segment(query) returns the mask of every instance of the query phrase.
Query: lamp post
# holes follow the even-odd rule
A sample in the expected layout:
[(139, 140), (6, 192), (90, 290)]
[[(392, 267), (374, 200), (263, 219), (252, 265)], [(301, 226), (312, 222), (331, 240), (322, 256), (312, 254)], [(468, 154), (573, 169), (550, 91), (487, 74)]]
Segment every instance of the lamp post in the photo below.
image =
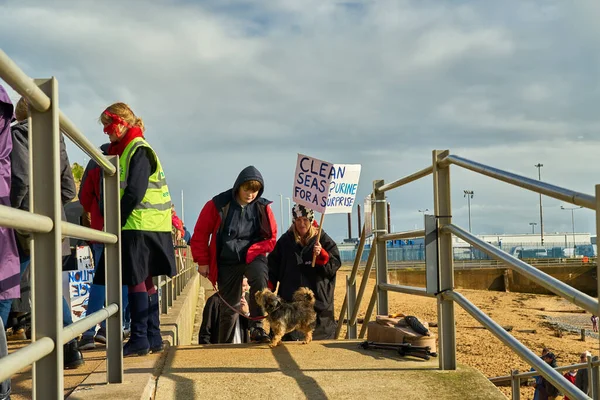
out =
[(282, 194), (279, 194), (280, 200), (280, 220), (281, 226), (282, 228), (284, 224), (283, 213), (283, 198)]
[[(464, 190), (464, 197), (466, 197), (468, 202), (468, 216), (469, 232), (470, 234), (472, 229), (471, 222), (471, 201), (469, 201), (473, 198), (474, 194), (474, 191), (470, 190)], [(472, 246), (469, 246), (470, 258), (472, 261), (473, 259), (473, 251)]]
[[(539, 196), (539, 200), (540, 218), (540, 230), (541, 244), (543, 247), (544, 241), (544, 236), (543, 238), (544, 233), (543, 220), (542, 196), (540, 192)], [(538, 178), (541, 182), (541, 167), (543, 167), (543, 164), (539, 163), (533, 166), (538, 169)]]
[(470, 201), (474, 196), (474, 191), (470, 190), (464, 190), (464, 197), (466, 197), (468, 201), (468, 215), (469, 231), (471, 234), (471, 228), (472, 230), (471, 223), (471, 201)]
[(569, 210), (571, 211), (572, 221), (572, 226), (573, 246), (573, 257), (575, 257), (575, 252), (576, 246), (575, 237), (574, 218), (574, 210), (583, 208), (582, 206), (576, 207), (568, 207), (560, 206), (561, 210)]
[(534, 232), (535, 226), (538, 224), (535, 222), (530, 222), (529, 224), (532, 228), (532, 234), (536, 233)]
[(427, 212), (430, 210), (426, 208), (427, 209), (422, 210), (420, 209), (417, 211), (423, 214), (424, 217), (426, 211)]
[(291, 225), (291, 199), (290, 197), (286, 197), (286, 198), (288, 205), (288, 229)]

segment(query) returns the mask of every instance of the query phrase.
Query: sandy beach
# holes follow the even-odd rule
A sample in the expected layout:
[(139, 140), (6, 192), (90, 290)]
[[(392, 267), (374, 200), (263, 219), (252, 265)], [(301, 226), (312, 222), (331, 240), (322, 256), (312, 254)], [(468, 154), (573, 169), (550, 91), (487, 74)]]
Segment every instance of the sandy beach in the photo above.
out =
[[(580, 310), (565, 300), (555, 296), (457, 289), (463, 295), (502, 326), (512, 326), (512, 334), (522, 343), (536, 353), (540, 354), (543, 347), (547, 347), (556, 354), (559, 366), (579, 362), (579, 354), (585, 350), (591, 350), (597, 356), (599, 348), (599, 339), (588, 336), (585, 342), (581, 341), (580, 329), (592, 330), (589, 313), (559, 312)], [(512, 368), (521, 371), (529, 371), (529, 366), (463, 310), (455, 305), (457, 353), (457, 361), (476, 368), (489, 378), (509, 374)], [(407, 315), (414, 315), (426, 321), (437, 322), (436, 303), (435, 299), (389, 292), (389, 313), (403, 313)], [(336, 319), (339, 314), (345, 293), (346, 277), (351, 271), (339, 271), (336, 289)], [(364, 316), (375, 281), (373, 273), (369, 280), (359, 315), (359, 319)], [(555, 325), (558, 321), (564, 327), (572, 327), (576, 332), (563, 331), (563, 337), (557, 337)], [(533, 388), (522, 387), (521, 394), (523, 399), (533, 399)], [(510, 387), (502, 387), (503, 394), (510, 395)], [(535, 333), (518, 332), (521, 330), (535, 330)], [(345, 335), (345, 327), (342, 327), (341, 338)], [(357, 288), (360, 283), (360, 277), (357, 281)], [(438, 329), (432, 328), (436, 335)]]

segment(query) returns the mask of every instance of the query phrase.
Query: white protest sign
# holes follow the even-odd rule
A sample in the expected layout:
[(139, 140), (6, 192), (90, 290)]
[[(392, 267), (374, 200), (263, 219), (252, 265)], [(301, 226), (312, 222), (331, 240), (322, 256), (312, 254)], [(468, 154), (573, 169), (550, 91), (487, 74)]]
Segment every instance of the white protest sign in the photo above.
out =
[(93, 259), (91, 250), (89, 246), (77, 246), (76, 252), (78, 271), (94, 271), (94, 266)]
[(327, 202), (332, 178), (332, 170), (333, 164), (304, 155), (298, 153), (293, 189), (293, 202), (304, 205), (308, 208), (323, 214), (327, 206)]
[(330, 189), (325, 214), (342, 213), (351, 213), (355, 201), (361, 169), (361, 164), (334, 164), (331, 173)]

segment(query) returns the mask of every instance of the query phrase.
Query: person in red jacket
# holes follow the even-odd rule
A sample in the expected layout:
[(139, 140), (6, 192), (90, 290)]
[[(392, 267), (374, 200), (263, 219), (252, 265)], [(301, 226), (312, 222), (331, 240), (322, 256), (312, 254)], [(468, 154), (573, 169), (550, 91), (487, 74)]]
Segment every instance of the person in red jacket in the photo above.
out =
[(175, 231), (176, 239), (179, 240), (183, 238), (184, 234), (183, 222), (181, 220), (177, 215), (175, 209), (175, 205), (173, 204), (171, 205), (172, 219), (172, 227), (173, 227)]
[[(252, 165), (241, 171), (232, 188), (214, 197), (205, 204), (198, 218), (190, 244), (194, 261), (198, 264), (198, 272), (216, 285), (223, 299), (233, 308), (239, 309), (242, 292), (242, 282), (243, 276), (247, 277), (253, 292), (260, 291), (267, 287), (268, 271), (266, 254), (274, 249), (277, 236), (277, 227), (275, 218), (270, 207), (271, 201), (260, 197), (264, 191), (264, 180), (259, 171)], [(220, 303), (219, 343), (232, 343), (234, 335), (234, 329), (238, 316), (228, 305)], [(269, 342), (270, 338), (263, 329), (261, 321), (250, 321), (250, 341), (255, 342)], [(250, 317), (261, 316), (262, 312), (252, 294), (249, 298)]]

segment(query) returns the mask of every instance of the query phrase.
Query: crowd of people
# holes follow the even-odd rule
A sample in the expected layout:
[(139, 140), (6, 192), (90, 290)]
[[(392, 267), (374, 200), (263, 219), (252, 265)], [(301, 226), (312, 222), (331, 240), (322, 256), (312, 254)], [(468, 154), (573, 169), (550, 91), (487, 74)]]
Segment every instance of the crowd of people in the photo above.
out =
[[(123, 300), (123, 321), (126, 333), (130, 330), (129, 339), (123, 349), (124, 356), (141, 355), (164, 350), (160, 330), (158, 296), (152, 278), (161, 275), (174, 276), (176, 271), (172, 232), (171, 200), (164, 172), (157, 155), (145, 138), (143, 121), (125, 103), (114, 103), (100, 113), (100, 121), (110, 141), (100, 148), (106, 155), (118, 155), (120, 162), (120, 187)], [(26, 339), (30, 330), (30, 234), (0, 226), (0, 357), (7, 354), (7, 338), (5, 329), (10, 328), (12, 339)], [(29, 105), (23, 97), (14, 106), (5, 89), (0, 84), (0, 204), (26, 211), (30, 210), (29, 163)], [(81, 224), (101, 230), (104, 224), (103, 173), (99, 166), (90, 161), (81, 182), (79, 199), (84, 211)], [(64, 345), (64, 369), (76, 368), (84, 364), (84, 359), (80, 350), (95, 348), (95, 342), (106, 342), (104, 325), (92, 328), (83, 334), (79, 342), (74, 339)], [(90, 242), (94, 263), (94, 280), (88, 302), (88, 315), (104, 307), (104, 248), (102, 244)], [(76, 186), (62, 134), (60, 140), (60, 196), (62, 204), (62, 218), (66, 221), (65, 206), (76, 197)], [(71, 263), (74, 252), (67, 237), (62, 242), (63, 265)], [(73, 323), (71, 310), (66, 299), (70, 293), (63, 293), (63, 327)], [(0, 383), (0, 399), (10, 398), (10, 379)], [(37, 267), (45, 268), (44, 260), (38, 260)]]
[[(202, 209), (192, 236), (176, 213), (172, 203), (164, 171), (156, 153), (146, 140), (143, 120), (125, 103), (114, 103), (101, 112), (99, 120), (109, 141), (100, 147), (104, 155), (118, 155), (120, 166), (120, 193), (124, 338), (129, 337), (123, 348), (123, 356), (140, 356), (164, 350), (160, 327), (157, 287), (153, 283), (153, 277), (164, 275), (171, 277), (177, 273), (174, 244), (182, 240), (189, 245), (200, 274), (208, 278), (218, 289), (218, 293), (209, 300), (204, 310), (200, 343), (221, 343), (268, 342), (271, 338), (262, 325), (263, 312), (250, 292), (279, 286), (278, 295), (289, 301), (293, 292), (300, 287), (309, 287), (316, 295), (317, 322), (315, 340), (333, 338), (336, 324), (332, 313), (336, 271), (342, 265), (335, 242), (324, 232), (319, 235), (313, 212), (300, 205), (293, 206), (293, 225), (277, 240), (277, 225), (269, 201), (262, 197), (265, 185), (261, 173), (252, 165), (241, 171), (232, 188), (213, 197)], [(11, 339), (30, 338), (30, 233), (0, 226), (0, 357), (7, 354), (5, 330), (11, 332)], [(4, 89), (0, 84), (0, 204), (29, 212), (29, 104), (22, 97), (15, 107)], [(79, 223), (99, 231), (104, 228), (103, 171), (93, 160), (87, 165), (77, 192), (64, 140), (60, 135), (60, 187), (63, 220), (67, 220), (64, 207), (77, 196), (83, 210)], [(103, 323), (84, 332), (79, 341), (75, 339), (64, 345), (64, 369), (77, 368), (85, 363), (81, 351), (95, 348), (97, 343), (106, 343), (106, 329)], [(88, 241), (94, 263), (94, 277), (88, 301), (88, 315), (105, 306), (104, 244)], [(62, 244), (63, 264), (72, 263), (75, 252), (65, 237)], [(72, 324), (72, 312), (63, 293), (63, 326)], [(0, 383), (0, 399), (6, 398), (10, 392), (10, 382)], [(302, 340), (293, 331), (285, 340)], [(314, 254), (317, 264), (310, 265)]]

